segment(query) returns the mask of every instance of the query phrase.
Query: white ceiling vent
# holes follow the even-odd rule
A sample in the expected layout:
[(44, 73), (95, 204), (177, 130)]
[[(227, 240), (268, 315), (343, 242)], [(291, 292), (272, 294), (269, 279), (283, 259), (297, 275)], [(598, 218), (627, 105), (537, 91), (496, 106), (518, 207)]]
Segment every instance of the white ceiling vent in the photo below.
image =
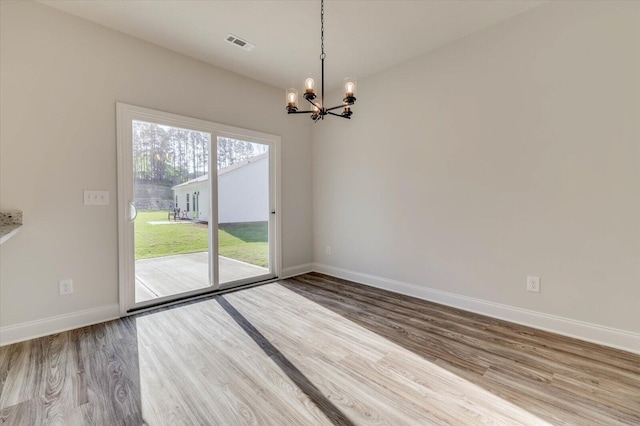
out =
[(252, 51), (255, 47), (256, 46), (234, 35), (229, 33), (225, 36), (225, 40), (230, 43), (235, 45), (247, 51)]

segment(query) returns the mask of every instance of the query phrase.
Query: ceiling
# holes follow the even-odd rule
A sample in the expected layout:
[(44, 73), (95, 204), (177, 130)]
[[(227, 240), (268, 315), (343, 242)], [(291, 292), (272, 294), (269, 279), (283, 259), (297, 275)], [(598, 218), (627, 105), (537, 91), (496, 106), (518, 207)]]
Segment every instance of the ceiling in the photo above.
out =
[[(41, 3), (180, 53), (280, 88), (294, 87), (302, 90), (302, 80), (310, 73), (320, 75), (320, 2), (303, 0), (277, 1), (260, 0), (232, 1), (149, 0), (127, 1), (92, 0), (40, 0)], [(345, 76), (363, 78), (535, 7), (545, 2), (538, 0), (461, 0), (390, 1), (354, 0), (325, 0), (325, 14), (326, 90), (339, 88)], [(247, 52), (225, 41), (229, 32), (257, 46), (253, 51)]]

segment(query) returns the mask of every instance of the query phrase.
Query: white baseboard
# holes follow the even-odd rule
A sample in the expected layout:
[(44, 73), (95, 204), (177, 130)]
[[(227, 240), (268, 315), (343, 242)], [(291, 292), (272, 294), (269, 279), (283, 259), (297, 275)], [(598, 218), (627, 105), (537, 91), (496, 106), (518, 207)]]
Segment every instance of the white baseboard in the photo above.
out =
[(307, 263), (305, 264), (299, 265), (291, 267), (283, 268), (281, 278), (287, 278), (311, 272), (313, 271), (314, 263)]
[[(4, 327), (0, 327), (0, 346), (2, 346), (69, 330), (99, 323), (115, 319), (120, 317), (120, 309), (118, 304), (114, 304), (91, 309), (46, 318)], [(310, 272), (313, 270), (313, 262), (286, 268), (283, 269), (281, 278), (286, 278)]]
[(483, 300), (380, 277), (318, 263), (313, 263), (313, 271), (378, 288), (457, 308), (527, 326), (631, 352), (640, 354), (640, 334), (576, 320), (561, 317)]
[(4, 327), (0, 327), (0, 346), (2, 346), (27, 340), (61, 332), (115, 319), (120, 317), (119, 304), (112, 304), (95, 308), (46, 318)]
[[(510, 306), (438, 290), (318, 263), (309, 263), (283, 269), (281, 279), (314, 271), (378, 288), (434, 302), (551, 332), (640, 354), (640, 334), (576, 320), (561, 317)], [(6, 345), (115, 319), (120, 317), (119, 304), (114, 304), (4, 327), (0, 327), (0, 346)]]

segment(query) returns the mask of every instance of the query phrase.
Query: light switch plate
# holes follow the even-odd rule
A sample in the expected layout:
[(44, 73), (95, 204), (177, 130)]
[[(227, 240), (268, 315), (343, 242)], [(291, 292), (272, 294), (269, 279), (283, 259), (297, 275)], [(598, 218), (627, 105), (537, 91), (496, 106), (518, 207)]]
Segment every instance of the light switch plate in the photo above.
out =
[(109, 205), (109, 192), (100, 190), (84, 190), (84, 205)]

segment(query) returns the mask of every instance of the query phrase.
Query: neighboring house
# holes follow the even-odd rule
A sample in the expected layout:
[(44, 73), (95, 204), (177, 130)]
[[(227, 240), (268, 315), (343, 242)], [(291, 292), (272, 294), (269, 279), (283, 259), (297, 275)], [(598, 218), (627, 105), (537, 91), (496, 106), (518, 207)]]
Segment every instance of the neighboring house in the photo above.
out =
[[(218, 171), (218, 201), (219, 223), (233, 223), (267, 221), (269, 213), (269, 181), (268, 152), (225, 168)], [(208, 222), (210, 218), (210, 194), (209, 175), (207, 174), (172, 187), (175, 205), (182, 212), (187, 212), (187, 218)]]
[(202, 176), (172, 187), (175, 208), (179, 208), (183, 217), (209, 222), (209, 205), (210, 201), (209, 192), (209, 175), (206, 174)]

